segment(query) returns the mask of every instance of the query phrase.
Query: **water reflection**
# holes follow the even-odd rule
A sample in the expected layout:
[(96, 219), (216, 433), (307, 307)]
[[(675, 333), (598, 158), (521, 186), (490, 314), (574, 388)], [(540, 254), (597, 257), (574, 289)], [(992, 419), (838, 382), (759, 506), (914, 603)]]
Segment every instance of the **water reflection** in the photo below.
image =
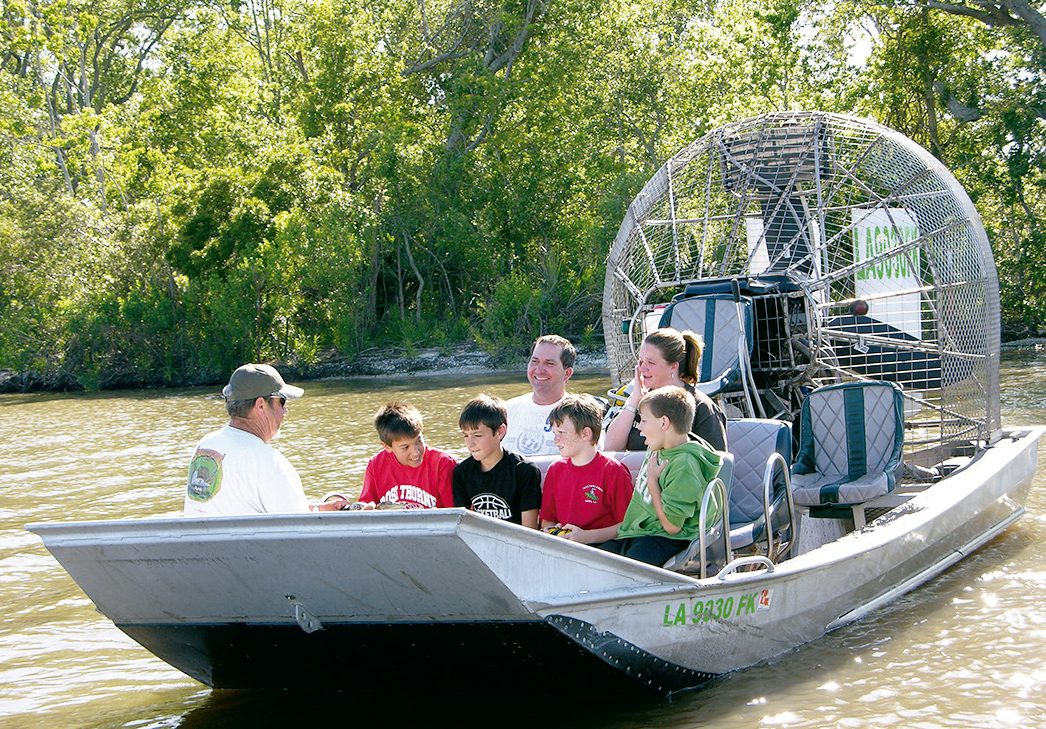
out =
[[(624, 712), (659, 711), (664, 702), (656, 700), (617, 706), (585, 706), (580, 713), (578, 703), (552, 703), (536, 695), (531, 701), (509, 704), (495, 697), (486, 696), (480, 691), (468, 699), (420, 700), (405, 686), (401, 701), (373, 698), (365, 686), (340, 692), (236, 691), (214, 691), (183, 717), (177, 725), (182, 729), (212, 729), (219, 727), (304, 726), (310, 729), (342, 728), (348, 725), (362, 727), (386, 727), (420, 726), (434, 728), (449, 727), (497, 727), (501, 729), (529, 729), (539, 722), (566, 722), (584, 728), (604, 725)], [(438, 667), (422, 667), (417, 673), (418, 679), (433, 681), (438, 675)], [(578, 686), (580, 696), (584, 694), (584, 686)]]
[[(649, 703), (591, 707), (580, 684), (574, 706), (547, 706), (539, 695), (525, 706), (505, 706), (478, 694), (467, 702), (418, 706), (405, 686), (402, 701), (372, 701), (365, 686), (347, 687), (342, 693), (212, 692), (152, 657), (105, 620), (23, 525), (29, 522), (155, 516), (180, 509), (185, 469), (194, 442), (226, 420), (219, 396), (211, 389), (68, 396), (0, 396), (0, 485), (6, 498), (0, 506), (0, 665), (0, 727), (258, 727), (285, 723), (313, 727), (351, 725), (502, 726), (542, 721), (593, 727), (807, 727), (846, 726), (990, 727), (1046, 725), (1046, 671), (1040, 658), (1046, 651), (1046, 609), (1040, 600), (1046, 589), (1046, 495), (1042, 468), (1029, 500), (1029, 514), (1006, 533), (929, 584), (859, 622), (772, 661), (723, 678), (708, 688)], [(293, 461), (313, 499), (334, 488), (358, 494), (366, 461), (379, 447), (370, 418), (379, 405), (391, 399), (409, 399), (423, 411), (426, 441), (461, 457), (465, 453), (456, 424), (461, 405), (481, 390), (509, 397), (530, 389), (521, 374), (488, 376), (395, 378), (306, 383), (306, 397), (292, 404), (278, 446)], [(1046, 354), (1008, 356), (1004, 364), (1003, 409), (1004, 423), (1046, 422)], [(608, 386), (605, 376), (574, 377), (573, 388), (598, 393)], [(412, 667), (424, 680), (439, 682), (439, 666)], [(479, 676), (497, 667), (477, 666)]]

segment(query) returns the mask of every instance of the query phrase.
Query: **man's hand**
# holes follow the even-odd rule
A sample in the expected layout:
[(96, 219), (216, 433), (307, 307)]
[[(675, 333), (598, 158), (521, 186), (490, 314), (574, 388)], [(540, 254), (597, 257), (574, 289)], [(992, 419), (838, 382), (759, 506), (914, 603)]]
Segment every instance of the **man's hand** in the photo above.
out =
[(349, 500), (340, 496), (335, 497), (328, 497), (328, 499), (318, 504), (313, 507), (315, 511), (335, 511), (343, 509), (350, 504)]

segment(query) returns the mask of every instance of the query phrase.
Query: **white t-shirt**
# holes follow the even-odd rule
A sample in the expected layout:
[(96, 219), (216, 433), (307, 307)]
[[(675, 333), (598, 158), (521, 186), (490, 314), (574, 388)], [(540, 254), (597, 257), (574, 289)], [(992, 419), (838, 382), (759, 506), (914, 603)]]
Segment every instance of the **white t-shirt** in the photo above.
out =
[(551, 426), (548, 421), (548, 415), (560, 403), (562, 399), (548, 405), (538, 405), (533, 402), (532, 394), (526, 394), (511, 399), (507, 403), (507, 432), (502, 444), (504, 448), (528, 458), (544, 455), (558, 455), (559, 451), (554, 442)]
[(304, 493), (300, 477), (285, 456), (253, 434), (230, 426), (225, 427), (206, 436), (198, 443), (190, 463), (183, 511), (185, 516), (220, 516), (265, 513), (297, 513), (309, 511), (309, 503)]

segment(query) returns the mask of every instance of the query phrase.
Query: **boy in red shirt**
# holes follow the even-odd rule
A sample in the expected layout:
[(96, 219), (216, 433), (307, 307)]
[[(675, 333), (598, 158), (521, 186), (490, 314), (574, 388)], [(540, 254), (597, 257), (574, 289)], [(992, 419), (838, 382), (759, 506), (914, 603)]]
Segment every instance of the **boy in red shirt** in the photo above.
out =
[(595, 545), (616, 538), (633, 493), (631, 474), (625, 465), (595, 449), (601, 433), (603, 408), (590, 395), (567, 395), (548, 417), (556, 444), (563, 458), (550, 465), (545, 478), (541, 510), (542, 528), (570, 540)]
[(391, 402), (378, 410), (374, 417), (374, 424), (384, 449), (371, 458), (365, 470), (363, 488), (359, 499), (361, 503), (374, 503), (380, 508), (449, 508), (454, 506), (452, 488), (452, 473), (457, 461), (446, 452), (426, 446), (422, 435), (422, 417), (414, 406), (401, 402)]

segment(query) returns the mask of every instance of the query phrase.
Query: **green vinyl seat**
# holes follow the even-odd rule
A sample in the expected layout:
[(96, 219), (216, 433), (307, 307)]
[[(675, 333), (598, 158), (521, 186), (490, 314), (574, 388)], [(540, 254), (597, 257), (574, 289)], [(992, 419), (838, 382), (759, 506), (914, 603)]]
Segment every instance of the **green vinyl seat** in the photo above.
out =
[(877, 381), (861, 381), (825, 386), (812, 391), (802, 404), (800, 418), (800, 446), (791, 474), (792, 495), (796, 505), (810, 507), (811, 516), (834, 516), (833, 507), (852, 507), (882, 496), (894, 489), (903, 466), (904, 412), (902, 392), (896, 384)]

